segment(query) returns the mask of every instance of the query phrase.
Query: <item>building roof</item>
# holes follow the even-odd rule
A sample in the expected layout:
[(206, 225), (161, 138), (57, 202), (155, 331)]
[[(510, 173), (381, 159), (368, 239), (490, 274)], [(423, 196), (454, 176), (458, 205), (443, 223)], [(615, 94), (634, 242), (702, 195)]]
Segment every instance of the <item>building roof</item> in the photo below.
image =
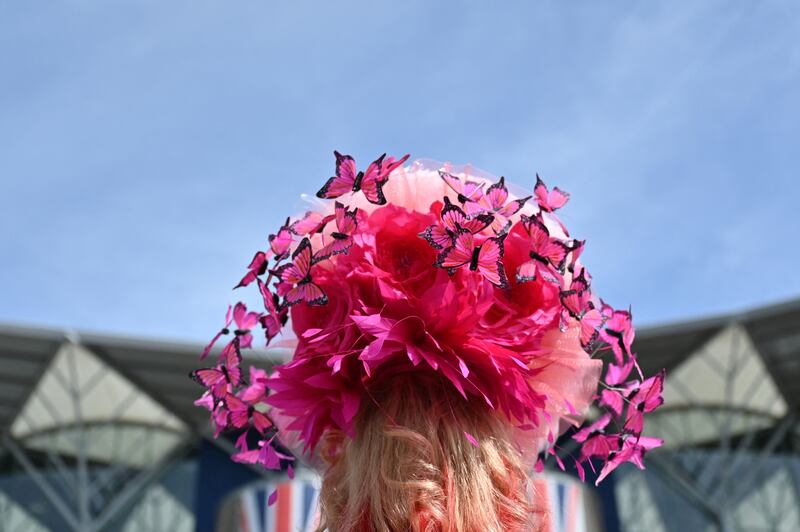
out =
[(640, 364), (645, 374), (651, 374), (665, 367), (668, 373), (677, 367), (693, 354), (699, 351), (726, 328), (736, 325), (742, 326), (755, 350), (789, 406), (795, 408), (800, 404), (800, 298), (740, 312), (725, 314), (707, 318), (679, 322), (637, 329), (634, 350), (640, 355)]
[[(189, 378), (188, 373), (202, 364), (197, 358), (204, 347), (200, 344), (85, 333), (67, 330), (0, 324), (0, 426), (9, 427), (28, 404), (37, 387), (44, 387), (52, 394), (53, 385), (45, 386), (47, 378), (55, 372), (55, 379), (63, 381), (66, 370), (57, 363), (66, 346), (77, 347), (81, 386), (91, 386), (89, 373), (112, 372), (117, 377), (115, 382), (140, 390), (152, 404), (164, 410), (188, 428), (195, 429), (208, 425), (207, 413), (193, 405), (203, 389)], [(246, 370), (251, 365), (267, 368), (284, 360), (289, 355), (284, 349), (245, 350), (243, 364)], [(126, 420), (137, 412), (132, 408), (124, 415)], [(48, 403), (50, 409), (59, 409), (53, 400)], [(214, 352), (208, 359), (213, 360)]]
[[(66, 330), (0, 324), (0, 426), (12, 427), (13, 436), (25, 439), (36, 432), (53, 429), (60, 422), (69, 424), (69, 411), (59, 412), (59, 395), (54, 392), (55, 382), (63, 382), (67, 367), (58, 357), (64, 357), (65, 346), (72, 348), (77, 382), (82, 386), (91, 386), (91, 373), (112, 372), (115, 378), (105, 380), (106, 386), (139, 390), (144, 397), (134, 406), (127, 406), (121, 420), (134, 424), (144, 424), (146, 419), (158, 418), (159, 427), (171, 430), (208, 430), (208, 414), (192, 404), (203, 390), (188, 378), (188, 373), (200, 365), (198, 358), (203, 346), (198, 344), (85, 333)], [(776, 400), (781, 412), (800, 404), (800, 298), (743, 312), (638, 329), (634, 346), (645, 374), (651, 374), (663, 367), (669, 372), (679, 369), (709, 383), (706, 373), (708, 365), (740, 363), (733, 359), (721, 359), (719, 353), (706, 356), (706, 361), (694, 364), (706, 368), (701, 370), (683, 363), (714, 342), (738, 341), (721, 334), (727, 330), (744, 331), (752, 358), (757, 359), (752, 374), (769, 375), (772, 387), (762, 392), (763, 411), (776, 415)], [(246, 350), (244, 364), (267, 368), (286, 359), (291, 354), (284, 349)], [(106, 418), (115, 407), (111, 403), (100, 407), (86, 403), (85, 412), (100, 408), (98, 416)], [(682, 392), (672, 405), (693, 404), (692, 394)], [(41, 395), (38, 406), (32, 398)], [(23, 427), (21, 417), (27, 418)], [(704, 387), (714, 387), (713, 382)]]

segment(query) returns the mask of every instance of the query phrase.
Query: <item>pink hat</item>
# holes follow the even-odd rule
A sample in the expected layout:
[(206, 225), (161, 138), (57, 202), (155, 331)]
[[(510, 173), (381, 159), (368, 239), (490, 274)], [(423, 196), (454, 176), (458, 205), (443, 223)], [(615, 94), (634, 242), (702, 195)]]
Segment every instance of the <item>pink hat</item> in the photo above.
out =
[[(555, 438), (570, 429), (579, 448), (572, 460), (582, 478), (584, 464), (602, 463), (600, 479), (626, 460), (640, 466), (643, 454), (662, 442), (642, 436), (643, 415), (660, 406), (664, 372), (645, 380), (631, 351), (634, 334), (630, 311), (612, 309), (591, 290), (591, 277), (579, 258), (586, 242), (572, 238), (555, 213), (570, 196), (557, 188), (549, 190), (537, 175), (532, 195), (512, 194), (503, 180), (470, 168), (419, 160), (403, 167), (408, 158), (381, 157), (359, 172), (352, 157), (336, 153), (336, 172), (316, 195), (325, 200), (297, 219), (289, 219), (269, 240), (269, 246), (255, 255), (237, 288), (256, 285), (263, 299), (264, 311), (249, 312), (242, 302), (228, 311), (225, 325), (205, 350), (204, 357), (221, 336), (233, 336), (216, 365), (192, 373), (207, 390), (198, 402), (210, 410), (215, 430), (242, 430), (235, 459), (277, 468), (292, 457), (279, 454), (270, 446), (276, 436), (285, 445), (311, 459), (324, 432), (334, 429), (353, 435), (353, 422), (371, 387), (403, 371), (437, 374), (467, 401), (481, 402), (515, 426), (522, 455), (539, 469), (546, 455), (565, 467), (555, 447)], [(254, 368), (247, 383), (239, 369), (240, 349), (252, 345), (252, 330), (260, 326), (268, 344), (291, 318), (293, 359), (269, 373)], [(578, 430), (593, 403), (603, 414), (589, 426)], [(259, 435), (257, 448), (248, 448), (248, 432)], [(604, 372), (601, 356), (610, 355)], [(472, 435), (464, 433), (469, 442), (479, 444)]]

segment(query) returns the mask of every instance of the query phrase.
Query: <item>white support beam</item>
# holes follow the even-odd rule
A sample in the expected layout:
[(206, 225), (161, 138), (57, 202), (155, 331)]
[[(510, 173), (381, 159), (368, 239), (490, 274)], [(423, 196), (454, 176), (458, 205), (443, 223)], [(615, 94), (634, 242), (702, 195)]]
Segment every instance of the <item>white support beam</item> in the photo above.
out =
[(21, 447), (5, 432), (2, 437), (3, 444), (28, 474), (43, 494), (74, 532), (86, 532), (86, 528), (82, 527), (79, 521), (69, 508), (69, 507), (30, 461)]
[(135, 498), (139, 496), (144, 489), (154, 482), (179, 459), (191, 450), (192, 440), (187, 438), (168, 454), (164, 456), (149, 468), (141, 472), (132, 480), (113, 499), (110, 503), (94, 521), (87, 532), (100, 532), (113, 519), (135, 502)]

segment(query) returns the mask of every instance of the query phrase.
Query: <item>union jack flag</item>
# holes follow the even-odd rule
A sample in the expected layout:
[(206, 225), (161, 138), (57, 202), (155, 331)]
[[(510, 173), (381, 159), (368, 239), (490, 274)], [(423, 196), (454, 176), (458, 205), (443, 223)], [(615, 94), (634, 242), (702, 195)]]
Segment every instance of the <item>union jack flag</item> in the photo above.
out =
[[(247, 532), (313, 532), (319, 524), (318, 503), (319, 479), (311, 474), (300, 474), (297, 478), (263, 482), (243, 489), (225, 503), (221, 512), (217, 530)], [(590, 500), (594, 495), (591, 489), (569, 476), (550, 472), (544, 475), (538, 475), (534, 483), (535, 496), (549, 508), (549, 522), (542, 532), (586, 532), (601, 529), (602, 518), (597, 512), (599, 505)], [(274, 504), (269, 505), (268, 501), (273, 494), (278, 494)]]

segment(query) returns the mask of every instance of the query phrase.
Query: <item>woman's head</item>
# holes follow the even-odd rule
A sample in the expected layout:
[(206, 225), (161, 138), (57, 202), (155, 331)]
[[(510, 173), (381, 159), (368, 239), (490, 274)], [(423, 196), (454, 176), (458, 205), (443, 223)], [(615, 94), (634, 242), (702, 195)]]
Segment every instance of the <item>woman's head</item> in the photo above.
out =
[[(530, 491), (527, 472), (513, 443), (509, 424), (492, 411), (478, 403), (468, 403), (435, 375), (429, 378), (419, 375), (397, 375), (384, 381), (383, 387), (370, 390), (370, 399), (362, 404), (355, 425), (355, 433), (352, 438), (333, 430), (323, 439), (321, 453), (326, 463), (321, 496), (323, 528), (335, 532), (348, 531), (503, 532), (533, 529), (541, 519), (543, 510), (537, 507)], [(479, 445), (472, 444), (464, 433), (469, 434)]]
[[(504, 531), (535, 528), (536, 498), (528, 495), (526, 470), (568, 426), (579, 424), (593, 401), (609, 413), (602, 421), (572, 435), (579, 449), (573, 463), (579, 475), (590, 458), (605, 462), (600, 479), (625, 460), (641, 465), (641, 456), (660, 442), (641, 437), (641, 416), (659, 406), (663, 374), (645, 381), (632, 351), (633, 329), (630, 312), (609, 307), (591, 288), (591, 277), (580, 260), (585, 243), (571, 237), (555, 213), (569, 196), (537, 179), (531, 195), (509, 192), (505, 182), (469, 168), (419, 161), (402, 168), (404, 159), (379, 158), (360, 173), (352, 158), (336, 153), (336, 173), (316, 195), (331, 200), (286, 223), (269, 238), (269, 248), (257, 252), (238, 286), (257, 285), (265, 311), (247, 313), (240, 302), (205, 352), (221, 337), (236, 332), (224, 350), (220, 366), (196, 371), (193, 376), (208, 390), (198, 403), (210, 409), (216, 430), (253, 428), (259, 433), (259, 448), (249, 448), (246, 430), (237, 441), (237, 461), (257, 462), (276, 470), (291, 459), (272, 448), (275, 439), (317, 464), (324, 457), (323, 516), (332, 532), (356, 530)], [(250, 330), (259, 322), (269, 344), (289, 318), (296, 338), (281, 340), (281, 346), (293, 348), (293, 359), (248, 384), (241, 377), (239, 347), (249, 346)], [(259, 418), (245, 419), (227, 409), (233, 396), (248, 407), (239, 409)], [(613, 354), (613, 361), (605, 365), (594, 355)]]

